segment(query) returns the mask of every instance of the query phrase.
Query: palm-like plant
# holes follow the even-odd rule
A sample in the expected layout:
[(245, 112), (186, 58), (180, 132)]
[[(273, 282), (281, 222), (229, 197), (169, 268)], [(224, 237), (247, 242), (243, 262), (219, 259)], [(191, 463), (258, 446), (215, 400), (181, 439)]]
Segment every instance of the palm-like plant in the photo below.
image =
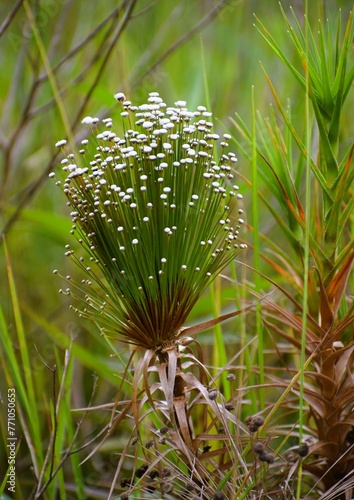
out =
[[(121, 101), (124, 132), (123, 139), (112, 132), (112, 119), (103, 120), (106, 129), (96, 135), (98, 119), (87, 117), (82, 121), (89, 124), (95, 135), (93, 148), (85, 139), (79, 160), (69, 153), (62, 163), (68, 175), (62, 185), (72, 211), (73, 228), (90, 257), (100, 271), (100, 276), (81, 258), (76, 260), (89, 277), (83, 285), (89, 285), (83, 315), (96, 319), (99, 312), (101, 331), (143, 348), (159, 348), (176, 340), (193, 306), (209, 284), (239, 252), (243, 245), (236, 242), (242, 219), (237, 200), (242, 197), (237, 191), (238, 187), (230, 185), (233, 175), (232, 171), (236, 159), (233, 153), (226, 153), (228, 135), (223, 136), (219, 161), (213, 160), (217, 155), (216, 146), (219, 136), (212, 132), (211, 114), (201, 105), (196, 112), (189, 112), (182, 100), (169, 109), (156, 93), (151, 93), (148, 104), (136, 108), (119, 93), (116, 97)], [(92, 292), (92, 282), (99, 286)], [(75, 257), (70, 249), (66, 254)], [(57, 146), (65, 146), (60, 140)]]
[[(67, 151), (65, 139), (56, 143), (66, 155), (61, 164), (66, 174), (65, 181), (57, 180), (67, 197), (73, 223), (72, 233), (76, 234), (87, 255), (78, 257), (68, 244), (66, 254), (78, 263), (86, 276), (79, 285), (66, 278), (70, 285), (64, 292), (83, 300), (83, 307), (74, 307), (82, 315), (98, 323), (103, 335), (126, 342), (143, 354), (135, 368), (132, 390), (133, 398), (115, 420), (116, 426), (132, 408), (137, 430), (145, 417), (139, 416), (145, 403), (162, 412), (162, 421), (172, 423), (171, 434), (174, 444), (200, 485), (210, 479), (206, 468), (194, 466), (200, 442), (195, 437), (190, 419), (192, 409), (198, 405), (211, 406), (221, 426), (225, 425), (225, 416), (221, 413), (207, 387), (210, 379), (204, 367), (200, 348), (197, 357), (185, 346), (193, 340), (185, 336), (239, 313), (233, 312), (199, 326), (184, 328), (187, 317), (200, 296), (217, 275), (230, 263), (245, 245), (236, 241), (243, 221), (238, 188), (233, 182), (236, 157), (232, 152), (227, 153), (229, 135), (225, 133), (222, 139), (212, 130), (211, 114), (201, 105), (193, 112), (188, 111), (185, 101), (177, 101), (173, 107), (167, 107), (158, 94), (154, 92), (149, 95), (148, 103), (136, 107), (120, 93), (115, 96), (120, 104), (123, 130), (121, 137), (114, 133), (111, 118), (101, 120), (106, 130), (98, 131), (98, 118), (86, 117), (83, 121), (92, 130), (93, 140), (84, 139), (78, 157)], [(189, 405), (190, 392), (195, 390), (198, 394)], [(155, 402), (160, 390), (164, 400)]]

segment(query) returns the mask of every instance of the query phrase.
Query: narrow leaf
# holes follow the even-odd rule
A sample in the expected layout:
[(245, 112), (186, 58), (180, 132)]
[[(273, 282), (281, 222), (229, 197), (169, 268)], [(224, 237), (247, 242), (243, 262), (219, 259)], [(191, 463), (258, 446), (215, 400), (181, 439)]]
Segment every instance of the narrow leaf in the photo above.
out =
[(341, 300), (346, 289), (347, 282), (349, 277), (354, 257), (354, 252), (347, 256), (348, 257), (339, 271), (331, 282), (327, 287), (327, 293), (331, 304), (333, 309), (334, 314), (336, 314), (338, 310)]

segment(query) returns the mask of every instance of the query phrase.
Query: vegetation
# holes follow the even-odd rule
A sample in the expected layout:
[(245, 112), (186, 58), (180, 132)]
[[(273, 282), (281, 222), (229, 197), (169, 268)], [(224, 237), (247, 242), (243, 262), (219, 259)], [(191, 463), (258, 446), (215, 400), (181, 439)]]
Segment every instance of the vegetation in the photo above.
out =
[[(1, 463), (9, 465), (0, 478), (0, 498), (273, 499), (351, 499), (354, 495), (354, 402), (353, 209), (353, 136), (350, 112), (353, 104), (353, 12), (351, 3), (319, 1), (292, 9), (284, 2), (180, 2), (176, 3), (125, 0), (82, 8), (79, 2), (61, 1), (34, 3), (25, 0), (5, 8), (0, 33), (0, 45), (6, 69), (1, 76), (2, 102), (1, 140), (2, 156), (0, 194), (2, 286), (0, 316)], [(8, 388), (16, 393), (16, 492), (9, 490), (11, 467), (9, 451)]]

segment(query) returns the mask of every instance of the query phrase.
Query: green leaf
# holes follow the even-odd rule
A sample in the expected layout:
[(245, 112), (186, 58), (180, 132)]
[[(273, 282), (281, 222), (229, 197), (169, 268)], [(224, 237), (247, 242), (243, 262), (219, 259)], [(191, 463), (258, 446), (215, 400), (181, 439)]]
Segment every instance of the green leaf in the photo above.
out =
[[(4, 237), (3, 241), (5, 252), (6, 264), (12, 305), (16, 328), (18, 347), (22, 364), (21, 370), (12, 346), (12, 341), (7, 330), (3, 315), (1, 318), (1, 325), (2, 333), (1, 338), (8, 357), (11, 361), (9, 371), (14, 378), (15, 390), (19, 390), (20, 400), (24, 406), (30, 426), (31, 432), (31, 436), (39, 461), (42, 461), (42, 440), (37, 408), (37, 401), (33, 379), (33, 374), (27, 341), (22, 319), (15, 282), (13, 274), (6, 242)], [(33, 456), (35, 467), (38, 466), (36, 458)]]
[[(275, 99), (277, 105), (284, 119), (286, 124), (296, 143), (299, 148), (300, 152), (303, 156), (305, 160), (309, 154), (306, 149), (305, 145), (301, 140), (299, 136), (294, 127), (290, 121), (286, 111), (283, 106), (269, 77), (264, 68), (262, 67), (273, 95)], [(311, 168), (316, 178), (320, 184), (323, 191), (326, 195), (329, 200), (331, 198), (329, 189), (326, 178), (316, 165), (310, 157), (311, 164)]]
[(291, 64), (287, 55), (283, 52), (278, 44), (258, 18), (255, 15), (258, 25), (259, 23), (260, 28), (256, 25), (257, 29), (261, 35), (276, 54), (281, 60), (290, 70), (295, 78), (302, 87), (305, 88), (305, 79), (297, 69)]

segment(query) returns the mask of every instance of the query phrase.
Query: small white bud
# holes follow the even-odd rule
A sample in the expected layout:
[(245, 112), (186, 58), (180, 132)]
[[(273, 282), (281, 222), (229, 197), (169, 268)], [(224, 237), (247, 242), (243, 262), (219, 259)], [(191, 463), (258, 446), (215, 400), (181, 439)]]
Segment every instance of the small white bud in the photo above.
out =
[(114, 94), (114, 97), (117, 101), (122, 102), (126, 100), (125, 94), (121, 92)]

